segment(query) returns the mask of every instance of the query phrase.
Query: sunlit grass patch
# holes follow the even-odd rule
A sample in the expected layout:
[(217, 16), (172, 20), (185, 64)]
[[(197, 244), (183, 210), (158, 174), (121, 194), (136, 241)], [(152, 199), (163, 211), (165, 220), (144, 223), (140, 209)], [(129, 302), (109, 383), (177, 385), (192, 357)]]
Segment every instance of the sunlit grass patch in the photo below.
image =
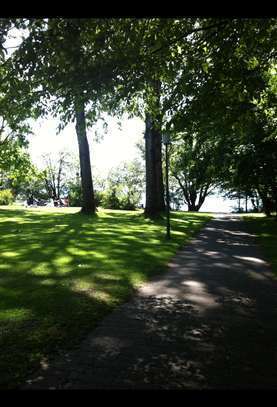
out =
[(12, 321), (12, 320), (15, 321), (21, 320), (20, 321), (30, 318), (30, 314), (31, 314), (30, 310), (21, 308), (10, 308), (12, 309), (7, 309), (0, 311), (0, 320), (3, 321), (7, 320)]
[(84, 335), (95, 327), (100, 320), (117, 305), (128, 299), (133, 290), (156, 273), (161, 273), (170, 259), (181, 245), (185, 243), (212, 217), (208, 214), (171, 213), (172, 238), (169, 242), (165, 236), (165, 218), (154, 221), (144, 218), (142, 211), (125, 211), (99, 210), (96, 216), (84, 216), (79, 213), (80, 208), (43, 208), (28, 209), (0, 207), (0, 325), (1, 329), (0, 342), (0, 388), (16, 387), (23, 381), (30, 369), (37, 368), (43, 359), (55, 354), (57, 349), (70, 347), (81, 340)]

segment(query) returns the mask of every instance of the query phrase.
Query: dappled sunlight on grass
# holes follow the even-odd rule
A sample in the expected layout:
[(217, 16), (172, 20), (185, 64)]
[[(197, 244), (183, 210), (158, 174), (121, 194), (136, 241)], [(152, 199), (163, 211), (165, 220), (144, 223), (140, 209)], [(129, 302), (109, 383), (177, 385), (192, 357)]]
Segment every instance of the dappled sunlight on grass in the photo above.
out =
[(7, 320), (11, 320), (11, 318), (16, 321), (17, 320), (22, 320), (30, 318), (30, 310), (21, 308), (10, 308), (12, 309), (8, 309), (0, 311), (0, 320), (3, 321)]
[(83, 335), (90, 330), (115, 306), (128, 299), (135, 288), (156, 273), (160, 273), (177, 250), (191, 236), (202, 227), (211, 216), (203, 214), (172, 213), (172, 239), (168, 242), (165, 237), (165, 219), (154, 221), (144, 218), (142, 211), (116, 211), (100, 209), (96, 216), (85, 216), (79, 213), (79, 208), (71, 208), (23, 209), (0, 207), (0, 284), (1, 288), (0, 307), (0, 345), (6, 350), (1, 354), (0, 381), (2, 387), (16, 386), (22, 379), (29, 368), (36, 367), (43, 356), (51, 354), (62, 346), (69, 347), (78, 342)]

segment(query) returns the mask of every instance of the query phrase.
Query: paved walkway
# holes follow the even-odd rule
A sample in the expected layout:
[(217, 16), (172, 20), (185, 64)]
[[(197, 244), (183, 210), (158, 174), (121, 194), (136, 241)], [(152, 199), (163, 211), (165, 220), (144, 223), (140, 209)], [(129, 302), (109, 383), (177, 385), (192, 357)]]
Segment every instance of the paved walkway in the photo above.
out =
[(30, 379), (24, 388), (29, 389), (55, 388), (60, 389), (111, 389), (115, 388), (128, 389), (138, 388), (163, 389), (250, 388), (277, 388), (277, 284), (274, 280), (269, 266), (263, 258), (253, 236), (246, 231), (244, 222), (235, 216), (218, 216), (214, 220), (210, 221), (197, 237), (174, 257), (169, 265), (168, 272), (157, 277), (140, 289), (138, 293), (131, 302), (124, 304), (103, 320), (101, 324), (81, 343), (78, 349), (66, 354)]

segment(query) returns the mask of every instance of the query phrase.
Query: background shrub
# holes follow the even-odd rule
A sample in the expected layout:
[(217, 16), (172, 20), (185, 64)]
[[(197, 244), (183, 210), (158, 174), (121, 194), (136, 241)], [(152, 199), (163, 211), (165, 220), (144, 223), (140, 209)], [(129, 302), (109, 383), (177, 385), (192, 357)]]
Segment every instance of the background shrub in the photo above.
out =
[(9, 189), (3, 189), (5, 190), (0, 190), (0, 205), (9, 205), (13, 203), (14, 201), (14, 197), (11, 190)]

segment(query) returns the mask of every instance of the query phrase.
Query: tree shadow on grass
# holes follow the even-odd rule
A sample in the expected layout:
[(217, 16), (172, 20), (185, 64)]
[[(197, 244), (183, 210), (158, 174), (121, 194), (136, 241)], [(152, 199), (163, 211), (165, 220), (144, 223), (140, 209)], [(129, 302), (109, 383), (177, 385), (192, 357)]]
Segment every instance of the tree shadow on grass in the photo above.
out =
[(180, 234), (169, 243), (163, 242), (162, 219), (158, 222), (145, 221), (139, 213), (113, 213), (90, 217), (79, 214), (33, 212), (21, 210), (0, 210), (1, 250), (0, 279), (1, 292), (0, 303), (0, 315), (1, 323), (0, 346), (6, 351), (1, 353), (0, 387), (5, 388), (15, 387), (20, 383), (30, 369), (36, 369), (43, 360), (52, 356), (61, 348), (69, 348), (79, 343), (81, 337), (95, 326), (115, 306), (129, 298), (137, 281), (142, 281), (163, 268), (165, 263), (184, 239), (184, 233), (192, 228), (196, 229), (200, 227), (200, 221), (191, 215), (184, 226), (176, 217), (175, 231)]
[(170, 273), (146, 286), (134, 300), (121, 306), (104, 321), (82, 344), (79, 351), (71, 353), (68, 359), (62, 358), (44, 371), (36, 384), (32, 384), (31, 388), (93, 388), (203, 389), (208, 388), (233, 389), (276, 388), (277, 379), (276, 370), (277, 309), (276, 282), (271, 278), (270, 271), (256, 246), (254, 237), (250, 235), (240, 222), (227, 220), (216, 220), (211, 227), (206, 227), (197, 237), (195, 243), (172, 259)]

